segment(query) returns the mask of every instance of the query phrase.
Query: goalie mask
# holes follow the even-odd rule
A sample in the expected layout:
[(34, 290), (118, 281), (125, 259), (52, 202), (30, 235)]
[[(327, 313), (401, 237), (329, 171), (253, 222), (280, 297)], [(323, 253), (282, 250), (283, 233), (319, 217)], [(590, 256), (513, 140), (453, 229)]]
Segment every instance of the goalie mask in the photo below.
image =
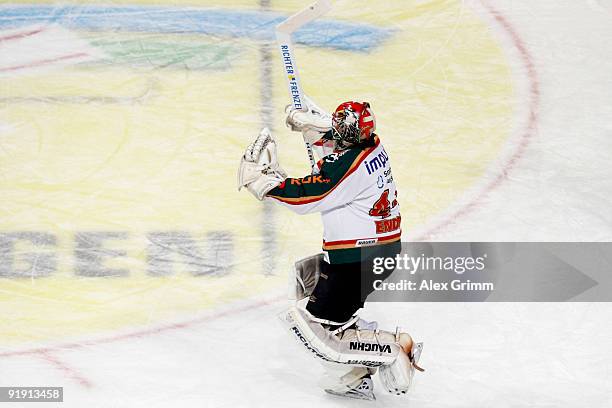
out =
[(372, 135), (375, 129), (375, 118), (368, 102), (356, 102), (351, 101), (345, 102), (338, 106), (332, 116), (332, 129), (333, 139), (336, 140), (337, 147), (342, 148), (361, 143)]

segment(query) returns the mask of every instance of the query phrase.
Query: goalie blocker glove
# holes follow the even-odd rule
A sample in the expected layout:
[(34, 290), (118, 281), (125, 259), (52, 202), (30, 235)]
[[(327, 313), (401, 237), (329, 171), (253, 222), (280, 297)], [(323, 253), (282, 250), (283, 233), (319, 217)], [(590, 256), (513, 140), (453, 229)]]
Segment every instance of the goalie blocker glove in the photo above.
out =
[(292, 105), (288, 105), (284, 111), (287, 113), (286, 124), (292, 131), (302, 132), (304, 139), (310, 143), (314, 143), (322, 137), (326, 133), (332, 129), (332, 119), (331, 115), (318, 106), (308, 97), (304, 95), (304, 99), (306, 110), (298, 110), (292, 109)]

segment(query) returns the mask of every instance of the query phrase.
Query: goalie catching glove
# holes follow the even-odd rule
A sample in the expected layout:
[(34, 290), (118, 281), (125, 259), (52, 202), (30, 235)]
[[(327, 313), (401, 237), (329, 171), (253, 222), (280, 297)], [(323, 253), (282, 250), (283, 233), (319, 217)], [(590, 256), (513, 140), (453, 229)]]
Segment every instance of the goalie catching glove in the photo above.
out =
[(280, 166), (277, 160), (276, 143), (271, 134), (269, 128), (263, 128), (256, 140), (248, 146), (241, 160), (238, 175), (238, 190), (245, 186), (258, 200), (262, 200), (268, 192), (278, 185), (287, 177), (287, 173)]

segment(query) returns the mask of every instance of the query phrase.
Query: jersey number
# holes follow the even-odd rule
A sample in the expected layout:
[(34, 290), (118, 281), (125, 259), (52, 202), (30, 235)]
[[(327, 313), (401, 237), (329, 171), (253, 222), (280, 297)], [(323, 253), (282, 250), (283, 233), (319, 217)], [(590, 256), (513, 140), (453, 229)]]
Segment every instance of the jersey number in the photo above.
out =
[(371, 216), (384, 218), (389, 216), (391, 212), (391, 209), (397, 205), (397, 201), (395, 199), (392, 206), (389, 200), (389, 189), (385, 189), (382, 193), (378, 199), (373, 205), (369, 212), (370, 217)]

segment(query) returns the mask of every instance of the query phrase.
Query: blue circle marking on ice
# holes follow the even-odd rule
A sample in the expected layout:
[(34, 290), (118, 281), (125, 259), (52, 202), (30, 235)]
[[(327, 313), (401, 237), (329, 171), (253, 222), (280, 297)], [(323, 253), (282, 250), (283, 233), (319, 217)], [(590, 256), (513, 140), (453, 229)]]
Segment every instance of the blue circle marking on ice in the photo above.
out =
[[(54, 23), (70, 29), (100, 31), (117, 31), (215, 35), (233, 38), (246, 38), (258, 40), (273, 40), (275, 26), (285, 19), (286, 15), (271, 12), (183, 7), (135, 6), (122, 7), (116, 6), (65, 6), (38, 5), (34, 6), (8, 6), (0, 7), (0, 29), (17, 28), (25, 25)], [(392, 35), (394, 30), (361, 23), (353, 23), (327, 19), (318, 19), (306, 25), (294, 34), (294, 42), (313, 47), (319, 47), (356, 52), (368, 52), (375, 48)]]

